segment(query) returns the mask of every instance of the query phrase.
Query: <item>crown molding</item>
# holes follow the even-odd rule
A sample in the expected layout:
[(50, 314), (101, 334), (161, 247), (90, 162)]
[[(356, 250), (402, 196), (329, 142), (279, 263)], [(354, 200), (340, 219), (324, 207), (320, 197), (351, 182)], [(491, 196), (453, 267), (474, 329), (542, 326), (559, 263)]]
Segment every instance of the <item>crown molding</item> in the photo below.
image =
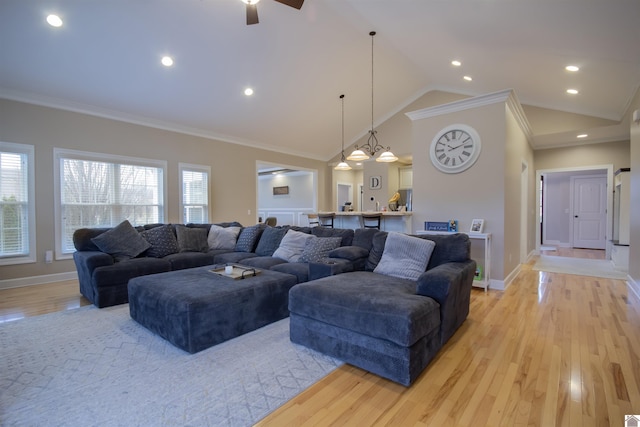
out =
[(532, 134), (531, 127), (527, 119), (521, 104), (512, 89), (508, 89), (488, 94), (477, 96), (471, 98), (460, 100), (445, 104), (405, 113), (407, 117), (413, 121), (419, 120), (481, 107), (499, 103), (505, 103), (507, 107), (513, 114), (516, 120), (523, 131), (531, 146)]

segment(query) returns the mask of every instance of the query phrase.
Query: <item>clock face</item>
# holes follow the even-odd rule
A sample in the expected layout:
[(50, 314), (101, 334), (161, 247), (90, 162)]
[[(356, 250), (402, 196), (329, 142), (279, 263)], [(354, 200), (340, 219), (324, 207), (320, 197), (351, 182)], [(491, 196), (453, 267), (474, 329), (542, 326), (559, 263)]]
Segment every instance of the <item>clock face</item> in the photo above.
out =
[(435, 167), (444, 172), (449, 173), (458, 173), (465, 170), (474, 164), (480, 154), (481, 144), (478, 133), (471, 127), (460, 124), (448, 126), (437, 133), (431, 144), (430, 151), (431, 160)]

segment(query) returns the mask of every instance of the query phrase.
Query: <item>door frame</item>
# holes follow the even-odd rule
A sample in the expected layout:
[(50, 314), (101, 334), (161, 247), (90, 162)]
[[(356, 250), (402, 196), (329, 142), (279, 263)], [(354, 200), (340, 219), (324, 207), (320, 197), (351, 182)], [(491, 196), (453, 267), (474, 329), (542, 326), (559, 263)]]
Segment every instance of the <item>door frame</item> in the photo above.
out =
[(541, 239), (541, 216), (540, 211), (537, 207), (540, 206), (540, 189), (541, 176), (561, 172), (576, 172), (600, 170), (607, 170), (606, 213), (606, 234), (605, 241), (612, 239), (613, 213), (613, 185), (614, 175), (613, 164), (604, 164), (598, 165), (549, 169), (544, 169), (536, 170), (536, 252), (538, 255), (540, 253)]

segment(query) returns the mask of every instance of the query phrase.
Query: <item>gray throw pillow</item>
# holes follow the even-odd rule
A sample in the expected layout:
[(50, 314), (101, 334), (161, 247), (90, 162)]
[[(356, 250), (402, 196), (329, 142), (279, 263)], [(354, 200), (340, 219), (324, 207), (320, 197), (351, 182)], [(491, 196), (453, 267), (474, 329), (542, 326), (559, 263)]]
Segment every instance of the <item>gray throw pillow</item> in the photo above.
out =
[(426, 271), (427, 266), (435, 245), (433, 241), (410, 236), (401, 233), (393, 232), (389, 232), (386, 241), (383, 253), (380, 261), (372, 272), (376, 273), (404, 279), (417, 280), (422, 273)]
[(302, 254), (304, 250), (307, 241), (315, 236), (293, 230), (288, 230), (281, 242), (277, 250), (273, 253), (273, 257), (285, 260), (289, 262), (297, 262)]
[(208, 252), (208, 245), (207, 241), (208, 231), (206, 228), (193, 228), (180, 225), (176, 225), (175, 228), (177, 236), (178, 245), (180, 249), (180, 252)]
[(146, 251), (146, 256), (160, 258), (164, 257), (171, 254), (179, 252), (179, 247), (172, 225), (163, 225), (143, 231), (139, 234), (150, 243), (151, 247)]
[(125, 220), (117, 226), (91, 239), (91, 240), (101, 251), (111, 255), (118, 261), (133, 258), (137, 256), (146, 250), (151, 246), (135, 229), (128, 220)]
[(313, 236), (313, 238), (306, 240), (305, 247), (298, 261), (299, 262), (327, 262), (329, 252), (339, 247), (343, 237), (319, 237)]
[(281, 241), (288, 230), (288, 227), (266, 227), (262, 234), (255, 250), (256, 255), (261, 256), (272, 256), (275, 251), (278, 248)]
[(236, 245), (238, 236), (240, 232), (241, 228), (232, 226), (228, 227), (223, 227), (213, 224), (210, 228), (208, 236), (208, 245), (211, 250), (217, 249), (228, 250), (234, 250)]
[(258, 223), (257, 225), (246, 227), (241, 230), (235, 248), (235, 252), (253, 252), (260, 237), (263, 231), (265, 226)]

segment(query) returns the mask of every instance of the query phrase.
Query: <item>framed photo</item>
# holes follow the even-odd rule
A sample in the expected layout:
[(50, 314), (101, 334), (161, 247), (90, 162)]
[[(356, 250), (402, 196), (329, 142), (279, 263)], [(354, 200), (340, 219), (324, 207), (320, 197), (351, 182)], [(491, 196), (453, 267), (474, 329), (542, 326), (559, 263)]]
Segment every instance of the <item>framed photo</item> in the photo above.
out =
[(371, 176), (369, 179), (369, 189), (373, 190), (382, 188), (381, 187), (381, 176)]
[(425, 224), (425, 230), (430, 231), (449, 231), (449, 223), (447, 222), (440, 222), (426, 221)]
[(482, 233), (483, 231), (484, 223), (484, 219), (473, 219), (471, 224), (470, 233)]
[(289, 194), (289, 187), (287, 186), (280, 186), (278, 187), (273, 187), (273, 195), (285, 195)]

